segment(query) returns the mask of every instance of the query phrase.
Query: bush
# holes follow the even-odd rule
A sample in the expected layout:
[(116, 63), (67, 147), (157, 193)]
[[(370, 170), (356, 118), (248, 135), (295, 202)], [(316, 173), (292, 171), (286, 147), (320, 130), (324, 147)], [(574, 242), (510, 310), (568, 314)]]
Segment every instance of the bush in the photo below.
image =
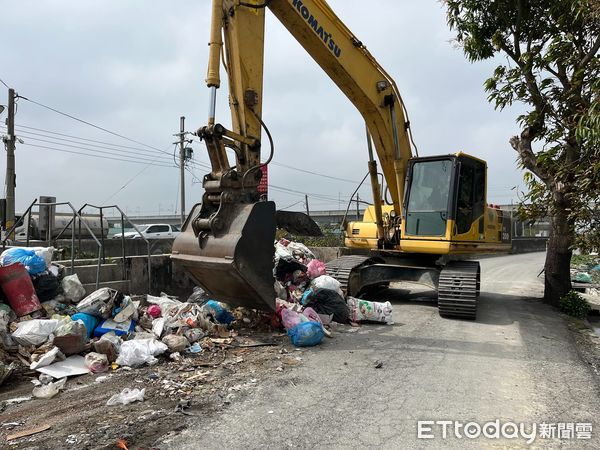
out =
[(560, 309), (567, 314), (573, 317), (581, 319), (585, 318), (591, 309), (589, 303), (575, 291), (571, 291), (560, 299)]

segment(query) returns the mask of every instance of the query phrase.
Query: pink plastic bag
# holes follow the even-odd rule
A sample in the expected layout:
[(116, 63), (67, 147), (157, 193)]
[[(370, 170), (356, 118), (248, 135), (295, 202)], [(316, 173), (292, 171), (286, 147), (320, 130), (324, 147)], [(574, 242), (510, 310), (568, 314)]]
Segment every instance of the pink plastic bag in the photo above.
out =
[(310, 321), (321, 323), (322, 323), (321, 319), (319, 315), (313, 308), (309, 307), (308, 307), (304, 309), (302, 314), (307, 317)]
[(302, 314), (292, 310), (288, 309), (284, 309), (281, 311), (282, 323), (286, 330), (290, 330), (291, 329), (300, 323), (310, 321), (307, 317)]
[(316, 259), (314, 259), (309, 262), (307, 266), (307, 270), (308, 276), (312, 279), (316, 278), (323, 275), (326, 275), (326, 265), (322, 262)]

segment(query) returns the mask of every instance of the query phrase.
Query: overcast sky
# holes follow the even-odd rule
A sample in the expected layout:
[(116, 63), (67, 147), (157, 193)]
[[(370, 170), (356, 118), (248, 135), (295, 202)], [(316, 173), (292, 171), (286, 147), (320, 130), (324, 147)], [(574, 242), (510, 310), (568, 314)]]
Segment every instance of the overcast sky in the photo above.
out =
[[(189, 131), (206, 124), (208, 91), (205, 85), (210, 0), (143, 1), (139, 0), (90, 0), (18, 1), (0, 0), (2, 31), (0, 38), (0, 78), (22, 95), (147, 145), (132, 143), (49, 111), (25, 100), (19, 100), (16, 120), (19, 137), (28, 145), (18, 145), (16, 153), (17, 186), (16, 195), (17, 211), (22, 211), (38, 195), (51, 195), (75, 205), (117, 203), (130, 214), (171, 214), (178, 206), (179, 172), (173, 165), (173, 144), (181, 115), (185, 115)], [(330, 0), (330, 5), (396, 81), (409, 111), (413, 132), (421, 156), (451, 153), (461, 150), (489, 161), (489, 203), (509, 203), (518, 199), (513, 186), (522, 185), (522, 177), (507, 139), (518, 132), (515, 109), (499, 113), (488, 103), (482, 85), (493, 69), (495, 62), (470, 64), (453, 44), (442, 4), (435, 0)], [(265, 79), (263, 118), (272, 132), (276, 148), (274, 162), (349, 180), (360, 181), (368, 169), (363, 120), (358, 112), (281, 25), (267, 12)], [(302, 209), (303, 193), (308, 193), (311, 210), (343, 207), (357, 185), (270, 165), (271, 196), (280, 208)], [(201, 199), (203, 169), (195, 167), (186, 174), (187, 209)], [(226, 89), (219, 90), (218, 122), (230, 125)], [(204, 145), (194, 142), (195, 161), (208, 162)], [(0, 104), (7, 104), (7, 90), (0, 84)], [(100, 158), (77, 155), (59, 150), (98, 154)], [(106, 157), (138, 160), (144, 164), (112, 160)], [(369, 188), (364, 188), (361, 196), (369, 197)], [(2, 180), (6, 162), (2, 159)]]

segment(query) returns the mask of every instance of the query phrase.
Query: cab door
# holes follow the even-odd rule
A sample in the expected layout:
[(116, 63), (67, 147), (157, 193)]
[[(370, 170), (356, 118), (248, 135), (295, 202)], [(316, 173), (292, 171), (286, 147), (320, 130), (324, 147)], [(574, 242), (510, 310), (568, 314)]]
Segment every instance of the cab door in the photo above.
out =
[(485, 219), (484, 215), (486, 200), (486, 163), (478, 159), (462, 154), (458, 159), (459, 166), (458, 171), (458, 181), (454, 201), (453, 215), (455, 220), (453, 230), (453, 235), (454, 239), (466, 241), (480, 241), (485, 239)]

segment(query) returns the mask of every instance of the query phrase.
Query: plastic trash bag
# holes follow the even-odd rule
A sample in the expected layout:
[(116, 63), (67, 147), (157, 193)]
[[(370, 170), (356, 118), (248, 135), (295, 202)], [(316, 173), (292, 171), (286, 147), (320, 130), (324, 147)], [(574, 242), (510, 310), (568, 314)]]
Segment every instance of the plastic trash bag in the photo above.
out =
[(286, 330), (290, 330), (301, 323), (310, 321), (307, 317), (300, 313), (289, 309), (281, 309), (281, 315), (282, 323)]
[(89, 352), (85, 357), (85, 366), (93, 373), (97, 373), (108, 372), (109, 364), (108, 360), (107, 355), (94, 352)]
[(190, 303), (196, 303), (203, 304), (210, 299), (210, 297), (201, 287), (197, 286), (195, 286), (191, 295), (188, 297), (187, 302)]
[(121, 404), (124, 405), (138, 401), (143, 402), (145, 393), (145, 388), (141, 389), (133, 389), (125, 388), (121, 393), (113, 395), (106, 403), (107, 406), (112, 406)]
[(77, 313), (71, 316), (73, 321), (77, 321), (81, 322), (84, 326), (86, 330), (87, 337), (90, 338), (92, 335), (95, 329), (98, 325), (100, 323), (100, 319), (97, 317), (89, 314), (83, 313)]
[(209, 300), (204, 306), (204, 310), (211, 314), (216, 321), (222, 324), (228, 325), (235, 319), (231, 312), (224, 308), (222, 304), (214, 300)]
[(121, 346), (119, 355), (116, 361), (117, 364), (123, 366), (137, 367), (146, 364), (152, 365), (157, 362), (156, 356), (162, 354), (168, 349), (167, 345), (155, 339), (140, 339), (138, 340), (132, 340), (124, 342)]
[(333, 321), (340, 323), (347, 323), (349, 320), (349, 309), (343, 298), (336, 291), (328, 289), (316, 289), (308, 298), (306, 305), (311, 307), (319, 314), (329, 315), (333, 314)]
[(37, 274), (46, 271), (46, 264), (44, 258), (40, 256), (38, 256), (34, 250), (20, 247), (6, 249), (0, 256), (0, 265), (7, 266), (16, 263), (21, 263), (31, 275)]
[(590, 274), (586, 272), (577, 272), (573, 278), (572, 279), (577, 282), (590, 283), (592, 283), (592, 278)]
[(112, 310), (115, 304), (119, 304), (123, 296), (119, 291), (106, 287), (97, 290), (92, 293), (79, 302), (76, 308), (78, 312), (89, 314), (98, 317), (106, 319), (111, 317)]
[(40, 386), (34, 388), (32, 392), (33, 397), (41, 399), (48, 399), (52, 398), (57, 395), (59, 391), (63, 389), (68, 378), (64, 377), (55, 382)]
[(22, 345), (27, 346), (31, 345), (38, 346), (46, 342), (51, 334), (55, 331), (59, 324), (59, 320), (50, 320), (34, 319), (28, 321), (20, 322), (16, 331), (11, 336), (16, 342)]
[(362, 321), (369, 321), (389, 324), (393, 324), (392, 312), (393, 308), (389, 301), (384, 303), (379, 302), (375, 302), (349, 297), (347, 301), (350, 312), (350, 319), (355, 322)]
[(161, 341), (168, 346), (170, 352), (174, 353), (177, 352), (182, 352), (191, 344), (185, 336), (174, 335), (173, 334), (165, 336)]
[(325, 274), (314, 279), (311, 283), (311, 288), (315, 291), (319, 289), (327, 289), (332, 290), (338, 293), (343, 299), (344, 295), (339, 282), (334, 278)]
[(63, 291), (63, 296), (72, 303), (77, 303), (82, 300), (85, 296), (85, 289), (79, 279), (77, 274), (73, 274), (64, 277), (61, 283)]
[(305, 347), (319, 345), (325, 335), (321, 324), (316, 322), (308, 321), (309, 322), (304, 322), (297, 325), (288, 331), (292, 344), (298, 347)]
[(61, 293), (62, 289), (59, 279), (55, 276), (47, 272), (45, 272), (32, 276), (32, 282), (38, 298), (41, 302), (49, 301), (55, 298)]
[(307, 273), (310, 278), (313, 279), (317, 278), (321, 276), (326, 275), (326, 265), (322, 262), (316, 259), (312, 259), (307, 265)]

